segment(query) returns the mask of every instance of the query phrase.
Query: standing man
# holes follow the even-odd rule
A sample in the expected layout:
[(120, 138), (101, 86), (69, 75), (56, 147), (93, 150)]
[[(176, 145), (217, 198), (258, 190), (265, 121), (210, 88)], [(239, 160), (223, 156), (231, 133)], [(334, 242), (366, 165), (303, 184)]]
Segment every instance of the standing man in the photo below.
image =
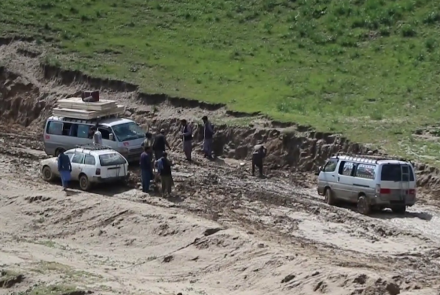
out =
[(144, 152), (141, 154), (140, 159), (141, 176), (142, 190), (145, 193), (149, 193), (150, 181), (152, 180), (153, 176), (152, 162), (151, 147), (149, 146), (144, 146)]
[(93, 134), (93, 145), (102, 145), (102, 135), (100, 131), (98, 130), (97, 126), (92, 126), (94, 127), (91, 127)]
[(145, 139), (143, 143), (143, 144), (144, 147), (148, 146), (152, 147), (153, 143), (153, 137), (152, 133), (148, 132), (146, 132), (145, 135)]
[(153, 148), (155, 159), (157, 161), (162, 157), (166, 147), (170, 150), (171, 149), (169, 144), (165, 136), (165, 130), (163, 129), (161, 129), (159, 134), (156, 134), (154, 139)]
[(192, 130), (191, 125), (190, 127), (185, 119), (182, 119), (181, 122), (182, 129), (181, 127), (181, 133), (183, 137), (183, 150), (188, 161), (190, 162), (192, 161), (191, 157), (192, 151)]
[(63, 188), (63, 191), (66, 191), (69, 182), (71, 178), (71, 174), (72, 168), (69, 156), (65, 155), (63, 150), (61, 150), (58, 157), (58, 170), (61, 177), (62, 184)]
[(171, 169), (172, 163), (168, 160), (166, 152), (162, 152), (162, 157), (158, 160), (157, 161), (157, 168), (160, 175), (162, 188), (162, 196), (165, 197), (165, 196), (170, 197), (170, 196), (173, 184), (174, 186)]
[(254, 151), (252, 155), (252, 176), (256, 175), (255, 174), (255, 167), (256, 165), (259, 169), (259, 176), (262, 177), (263, 175), (263, 160), (265, 157), (267, 152), (266, 148), (262, 145), (257, 145), (254, 147)]
[(204, 140), (203, 147), (204, 157), (207, 158), (211, 160), (212, 158), (212, 146), (214, 131), (213, 127), (209, 120), (207, 116), (203, 116), (202, 119), (204, 123)]

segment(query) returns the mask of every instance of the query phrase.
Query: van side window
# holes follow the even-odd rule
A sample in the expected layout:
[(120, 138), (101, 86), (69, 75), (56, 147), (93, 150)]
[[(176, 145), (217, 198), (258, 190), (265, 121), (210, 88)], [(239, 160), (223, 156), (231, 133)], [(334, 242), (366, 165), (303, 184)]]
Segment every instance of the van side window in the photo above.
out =
[(358, 164), (356, 169), (355, 176), (356, 177), (370, 179), (374, 179), (375, 177), (375, 165), (363, 164)]
[(337, 165), (337, 161), (331, 160), (329, 160), (325, 165), (323, 169), (324, 172), (331, 172), (335, 171)]
[(339, 174), (347, 176), (351, 176), (353, 171), (354, 165), (353, 163), (349, 162), (342, 162), (339, 169)]
[(77, 137), (80, 138), (88, 138), (89, 136), (89, 132), (90, 126), (88, 125), (78, 125), (77, 133)]
[(49, 134), (56, 135), (62, 135), (63, 129), (63, 124), (62, 122), (50, 121), (49, 121), (46, 132)]
[(69, 136), (73, 131), (72, 125), (74, 124), (68, 123), (63, 123), (63, 128), (62, 135), (67, 136)]

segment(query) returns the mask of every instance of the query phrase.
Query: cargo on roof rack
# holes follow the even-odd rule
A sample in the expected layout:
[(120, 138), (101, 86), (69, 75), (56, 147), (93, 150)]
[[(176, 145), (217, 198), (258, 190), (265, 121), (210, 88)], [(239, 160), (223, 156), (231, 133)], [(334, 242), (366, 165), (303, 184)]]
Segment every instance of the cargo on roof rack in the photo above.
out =
[(76, 119), (89, 120), (112, 116), (117, 116), (125, 112), (125, 105), (117, 105), (115, 101), (107, 100), (102, 100), (91, 102), (85, 101), (79, 97), (74, 97), (72, 98), (62, 99), (58, 101), (58, 107), (53, 109), (53, 115), (60, 117)]

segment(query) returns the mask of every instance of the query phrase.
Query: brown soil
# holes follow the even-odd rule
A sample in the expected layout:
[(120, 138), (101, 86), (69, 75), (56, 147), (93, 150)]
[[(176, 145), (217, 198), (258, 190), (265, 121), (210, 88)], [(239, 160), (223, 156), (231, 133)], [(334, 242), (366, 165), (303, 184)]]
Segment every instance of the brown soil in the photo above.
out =
[[(350, 208), (327, 206), (315, 192), (313, 171), (331, 154), (340, 151), (356, 153), (367, 152), (368, 148), (337, 135), (316, 132), (307, 127), (272, 122), (260, 114), (247, 115), (228, 111), (223, 105), (212, 105), (161, 95), (140, 94), (136, 86), (125, 82), (96, 79), (80, 73), (42, 66), (30, 44), (15, 42), (6, 46), (0, 46), (0, 112), (2, 124), (0, 128), (0, 238), (0, 262), (7, 271), (23, 273), (27, 280), (13, 286), (15, 292), (43, 289), (50, 285), (75, 285), (84, 290), (92, 290), (100, 294), (260, 294), (434, 294), (439, 285), (438, 236), (440, 213), (436, 207), (417, 205), (404, 216), (397, 216), (387, 211), (370, 217), (361, 216)], [(172, 158), (175, 163), (175, 196), (168, 200), (128, 187), (97, 188), (93, 193), (83, 193), (73, 188), (66, 197), (57, 184), (44, 183), (40, 178), (38, 160), (47, 156), (42, 151), (41, 132), (44, 122), (59, 98), (74, 96), (84, 89), (100, 89), (103, 96), (120, 101), (128, 106), (126, 115), (152, 130), (165, 129), (173, 149)], [(194, 164), (189, 165), (183, 160), (178, 132), (178, 120), (184, 117), (197, 124), (205, 113), (216, 123), (215, 151), (220, 157), (216, 162), (209, 162), (196, 155)], [(268, 147), (269, 155), (266, 163), (267, 179), (258, 179), (250, 176), (248, 162), (251, 146), (262, 142)], [(428, 189), (438, 189), (438, 170), (418, 164), (419, 183)], [(227, 127), (224, 121), (237, 122), (245, 116), (252, 121), (250, 127)], [(420, 195), (428, 203), (436, 203), (435, 195)], [(201, 134), (196, 132), (196, 145), (201, 144)]]

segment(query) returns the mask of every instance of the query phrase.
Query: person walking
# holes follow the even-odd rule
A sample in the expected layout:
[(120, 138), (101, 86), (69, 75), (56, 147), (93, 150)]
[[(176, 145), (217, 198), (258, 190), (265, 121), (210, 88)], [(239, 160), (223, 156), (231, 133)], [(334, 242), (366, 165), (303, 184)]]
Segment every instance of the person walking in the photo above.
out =
[(150, 146), (144, 146), (144, 152), (141, 154), (140, 159), (141, 176), (142, 190), (145, 193), (149, 193), (149, 191), (150, 183), (153, 177), (152, 161), (151, 148)]
[(165, 196), (170, 197), (172, 189), (173, 184), (174, 185), (171, 168), (172, 164), (170, 160), (167, 157), (167, 153), (163, 152), (161, 158), (156, 162), (158, 171), (161, 179), (162, 191), (162, 196), (165, 197)]
[(210, 159), (212, 159), (212, 147), (214, 131), (213, 127), (209, 120), (207, 116), (203, 116), (202, 119), (204, 123), (204, 138), (203, 147), (204, 157)]
[(182, 118), (181, 123), (181, 133), (183, 137), (183, 150), (187, 159), (190, 163), (192, 160), (191, 156), (192, 152), (192, 138), (193, 140), (192, 134), (192, 130), (191, 126), (189, 126), (186, 120)]
[(71, 179), (71, 174), (72, 168), (69, 156), (65, 154), (63, 150), (61, 150), (58, 157), (58, 170), (61, 178), (63, 189), (64, 192), (68, 188), (68, 184)]
[(162, 157), (166, 147), (170, 150), (171, 149), (169, 144), (165, 136), (165, 130), (163, 129), (161, 129), (159, 134), (156, 134), (154, 139), (153, 148), (155, 159), (157, 161)]
[(254, 147), (254, 151), (252, 155), (252, 176), (256, 175), (255, 174), (255, 167), (258, 167), (259, 171), (259, 176), (262, 177), (263, 175), (263, 160), (266, 156), (267, 152), (266, 148), (262, 145), (257, 145)]

